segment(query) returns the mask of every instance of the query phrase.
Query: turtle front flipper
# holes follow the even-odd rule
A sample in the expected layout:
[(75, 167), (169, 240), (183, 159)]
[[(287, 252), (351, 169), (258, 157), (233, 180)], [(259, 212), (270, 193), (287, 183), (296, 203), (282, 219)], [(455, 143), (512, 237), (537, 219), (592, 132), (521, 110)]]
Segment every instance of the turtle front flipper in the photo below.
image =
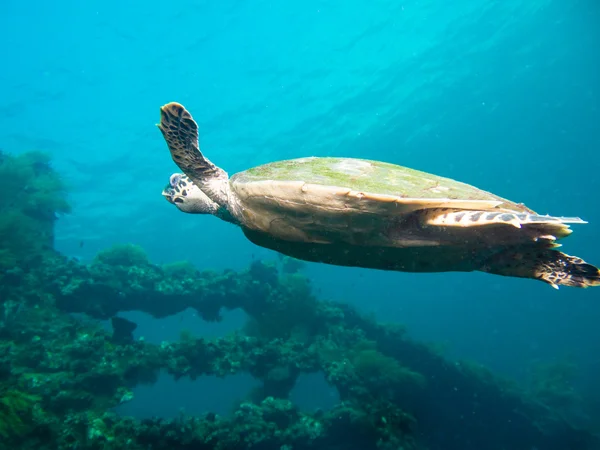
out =
[(600, 286), (600, 272), (598, 268), (577, 257), (570, 256), (555, 250), (544, 248), (509, 248), (495, 255), (489, 259), (481, 270), (493, 274), (515, 277), (538, 279), (558, 289), (560, 285), (583, 288), (594, 286)]
[(198, 137), (198, 128), (197, 124), (189, 112), (180, 103), (172, 102), (161, 107), (161, 119), (158, 127), (162, 133), (169, 148), (173, 160), (176, 164), (209, 198), (220, 206), (227, 206), (228, 197), (227, 192), (228, 174), (208, 160), (200, 151)]

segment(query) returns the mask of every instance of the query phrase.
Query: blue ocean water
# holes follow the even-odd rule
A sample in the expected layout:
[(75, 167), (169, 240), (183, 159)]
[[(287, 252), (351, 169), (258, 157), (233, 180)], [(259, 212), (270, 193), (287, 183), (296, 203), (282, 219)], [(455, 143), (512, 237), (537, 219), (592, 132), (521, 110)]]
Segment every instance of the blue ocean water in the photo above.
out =
[[(0, 73), (0, 147), (14, 154), (33, 149), (48, 151), (69, 185), (73, 212), (58, 221), (57, 249), (85, 261), (114, 242), (140, 243), (156, 263), (188, 259), (201, 268), (245, 268), (253, 258), (275, 259), (277, 255), (248, 243), (238, 229), (211, 217), (182, 215), (159, 195), (175, 167), (156, 125), (160, 106), (172, 100), (185, 104), (200, 124), (201, 146), (213, 161), (231, 173), (268, 161), (303, 156), (349, 156), (383, 160), (462, 180), (525, 204), (539, 212), (588, 219), (565, 243), (566, 252), (600, 264), (600, 211), (597, 198), (600, 180), (600, 4), (592, 0), (559, 0), (363, 1), (179, 1), (174, 3), (98, 1), (22, 2), (5, 0), (0, 17), (1, 59), (4, 68)], [(414, 338), (445, 344), (449, 356), (474, 360), (510, 377), (523, 378), (533, 361), (572, 358), (578, 365), (582, 390), (593, 390), (600, 365), (600, 293), (594, 290), (552, 289), (539, 282), (480, 274), (417, 274), (391, 273), (308, 264), (307, 271), (320, 297), (348, 302), (382, 320), (403, 323)], [(181, 405), (193, 411), (217, 408), (238, 393), (234, 384), (211, 381), (173, 384), (166, 378), (161, 385), (143, 388), (127, 412), (172, 415)], [(198, 334), (219, 335), (238, 326), (241, 319), (235, 312), (221, 324), (206, 324), (191, 313), (159, 320), (132, 313), (139, 325), (137, 335), (156, 342), (176, 337), (184, 326)], [(157, 403), (161, 391), (169, 396)]]

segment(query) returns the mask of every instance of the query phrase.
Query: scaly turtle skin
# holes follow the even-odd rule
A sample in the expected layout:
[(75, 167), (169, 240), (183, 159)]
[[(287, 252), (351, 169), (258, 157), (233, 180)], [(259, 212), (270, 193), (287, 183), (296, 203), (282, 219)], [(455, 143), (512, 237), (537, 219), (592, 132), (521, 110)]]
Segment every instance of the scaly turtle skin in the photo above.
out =
[(538, 279), (556, 288), (560, 285), (583, 287), (600, 285), (600, 274), (597, 268), (580, 259), (557, 251), (555, 241), (571, 234), (568, 224), (586, 223), (578, 218), (540, 215), (526, 207), (460, 182), (384, 162), (345, 158), (301, 158), (262, 165), (228, 177), (227, 173), (208, 160), (199, 149), (197, 124), (187, 110), (179, 103), (169, 103), (161, 108), (160, 128), (175, 162), (185, 174), (174, 173), (163, 193), (168, 201), (187, 213), (211, 214), (239, 226), (250, 241), (256, 244), (302, 260), (338, 265), (413, 272), (479, 271), (508, 276)]

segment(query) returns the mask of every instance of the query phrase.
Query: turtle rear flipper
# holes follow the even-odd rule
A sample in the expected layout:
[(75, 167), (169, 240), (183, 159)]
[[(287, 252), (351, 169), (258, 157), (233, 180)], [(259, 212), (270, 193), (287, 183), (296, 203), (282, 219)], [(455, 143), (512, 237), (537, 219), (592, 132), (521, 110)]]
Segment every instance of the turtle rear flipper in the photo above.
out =
[(226, 206), (227, 200), (227, 190), (226, 183), (228, 179), (227, 173), (215, 165), (202, 154), (199, 147), (197, 124), (189, 112), (180, 103), (172, 102), (161, 107), (161, 118), (158, 127), (164, 136), (173, 160), (182, 171), (214, 202), (221, 206)]
[(584, 288), (595, 286), (600, 286), (600, 272), (598, 268), (577, 257), (570, 256), (558, 251), (546, 248), (519, 248), (515, 249), (508, 249), (497, 254), (490, 258), (482, 270), (489, 273), (508, 276), (537, 279), (546, 283), (557, 289), (560, 285)]
[[(439, 209), (430, 209), (425, 212), (426, 214), (422, 219), (425, 225), (434, 225), (450, 227), (470, 227), (487, 226), (495, 224), (507, 224), (519, 229), (525, 226), (556, 227), (559, 231), (563, 230), (566, 232), (565, 236), (570, 234), (567, 224), (586, 224), (587, 222), (578, 217), (562, 217), (505, 211), (483, 210)], [(563, 237), (561, 232), (556, 235)]]

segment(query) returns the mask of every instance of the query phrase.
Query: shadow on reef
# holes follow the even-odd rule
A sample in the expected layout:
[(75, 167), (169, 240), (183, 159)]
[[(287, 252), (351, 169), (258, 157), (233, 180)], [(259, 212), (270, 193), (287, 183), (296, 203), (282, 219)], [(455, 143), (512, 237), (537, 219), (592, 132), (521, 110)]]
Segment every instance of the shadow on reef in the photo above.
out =
[[(139, 246), (121, 245), (101, 251), (88, 266), (67, 258), (52, 250), (52, 232), (56, 213), (69, 211), (60, 180), (41, 155), (3, 156), (0, 166), (2, 189), (0, 226), (2, 230), (0, 328), (0, 449), (126, 449), (141, 450), (242, 449), (277, 450), (328, 449), (529, 450), (598, 449), (600, 444), (592, 434), (571, 425), (557, 410), (480, 367), (449, 361), (426, 345), (410, 339), (401, 328), (374, 322), (346, 305), (315, 299), (308, 280), (297, 272), (292, 260), (274, 265), (256, 261), (245, 271), (199, 271), (188, 263), (153, 265)], [(137, 420), (112, 413), (110, 408), (132, 399), (131, 388), (141, 383), (154, 383), (160, 370), (166, 370), (177, 378), (248, 372), (263, 383), (228, 418), (209, 413), (199, 417), (183, 416), (173, 420)], [(177, 313), (192, 307), (206, 320), (220, 320), (220, 310), (242, 308), (251, 318), (243, 330), (225, 337), (204, 340), (183, 333), (180, 341), (156, 345), (132, 338), (136, 324), (116, 316), (120, 311), (143, 311), (160, 318)], [(340, 403), (329, 411), (301, 412), (287, 399), (300, 374), (322, 372), (340, 394)], [(112, 319), (112, 334), (100, 326), (99, 319)], [(16, 170), (21, 178), (18, 183), (7, 179)], [(23, 229), (39, 231), (39, 240)]]

